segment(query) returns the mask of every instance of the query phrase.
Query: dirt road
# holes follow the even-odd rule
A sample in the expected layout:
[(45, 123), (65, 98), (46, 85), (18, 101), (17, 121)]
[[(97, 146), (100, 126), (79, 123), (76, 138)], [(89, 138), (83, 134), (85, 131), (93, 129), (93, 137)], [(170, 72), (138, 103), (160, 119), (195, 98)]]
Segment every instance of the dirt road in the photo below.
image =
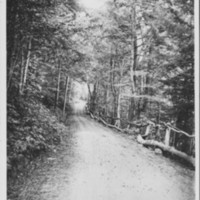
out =
[(55, 153), (48, 158), (48, 164), (44, 164), (41, 168), (35, 171), (21, 192), (18, 199), (23, 200), (101, 200), (194, 200), (194, 172), (182, 166), (147, 149), (138, 144), (127, 136), (113, 131), (101, 125), (86, 117), (77, 116), (71, 119), (72, 124), (68, 133), (63, 133), (63, 137), (61, 148)]

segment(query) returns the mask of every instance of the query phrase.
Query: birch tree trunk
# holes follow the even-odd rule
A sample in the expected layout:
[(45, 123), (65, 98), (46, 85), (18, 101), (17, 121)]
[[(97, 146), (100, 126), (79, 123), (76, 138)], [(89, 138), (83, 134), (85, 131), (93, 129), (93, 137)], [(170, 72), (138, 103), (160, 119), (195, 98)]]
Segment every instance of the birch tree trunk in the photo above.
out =
[(23, 48), (22, 46), (21, 60), (21, 66), (20, 64), (21, 67), (20, 72), (20, 76), (19, 91), (20, 96), (22, 93), (23, 80), (24, 72), (24, 53)]
[(27, 79), (28, 70), (30, 59), (31, 51), (32, 41), (32, 37), (29, 38), (28, 51), (26, 61), (24, 69), (23, 78), (22, 86), (21, 90), (21, 94), (23, 94)]
[(61, 64), (59, 59), (58, 64), (58, 77), (57, 86), (56, 93), (55, 104), (54, 109), (56, 110), (58, 103), (60, 90), (60, 86), (61, 72)]
[(66, 80), (65, 93), (64, 99), (63, 112), (63, 117), (65, 114), (66, 105), (67, 101), (67, 96), (69, 95), (67, 95), (69, 83), (70, 79), (69, 76), (66, 76)]

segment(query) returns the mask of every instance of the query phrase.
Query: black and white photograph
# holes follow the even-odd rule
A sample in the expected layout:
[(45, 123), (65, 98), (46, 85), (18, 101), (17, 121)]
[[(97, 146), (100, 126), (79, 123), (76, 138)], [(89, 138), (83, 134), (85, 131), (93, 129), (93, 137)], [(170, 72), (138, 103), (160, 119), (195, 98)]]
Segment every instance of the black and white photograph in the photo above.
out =
[(2, 177), (0, 184), (5, 195), (0, 199), (11, 200), (195, 200), (199, 199), (199, 41), (199, 0), (9, 0), (5, 2), (0, 0), (2, 28), (1, 49), (1, 68), (6, 68), (1, 73), (2, 78), (0, 83), (2, 99), (0, 122), (2, 132), (0, 142)]

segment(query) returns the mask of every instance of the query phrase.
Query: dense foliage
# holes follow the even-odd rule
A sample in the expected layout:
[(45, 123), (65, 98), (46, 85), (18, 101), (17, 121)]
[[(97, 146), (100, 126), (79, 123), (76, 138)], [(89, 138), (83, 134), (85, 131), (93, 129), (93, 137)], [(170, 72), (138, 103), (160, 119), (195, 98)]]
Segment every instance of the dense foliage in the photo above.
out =
[[(193, 1), (168, 1), (164, 0), (158, 1), (137, 1), (120, 0), (108, 3), (108, 11), (103, 13), (90, 13), (82, 15), (80, 20), (84, 21), (84, 27), (87, 26), (87, 31), (77, 33), (76, 37), (84, 43), (79, 43), (80, 48), (87, 53), (84, 65), (89, 73), (86, 78), (89, 90), (90, 97), (89, 102), (89, 110), (94, 114), (100, 116), (110, 124), (125, 128), (127, 125), (126, 121), (150, 120), (156, 123), (169, 123), (173, 126), (187, 132), (192, 136), (194, 133), (194, 36)], [(190, 139), (181, 134), (174, 133), (174, 146), (187, 152), (189, 151), (188, 145)], [(87, 47), (83, 46), (87, 43)]]
[(37, 1), (29, 0), (7, 0), (7, 72), (8, 126), (8, 161), (11, 168), (15, 165), (16, 160), (27, 154), (27, 157), (33, 157), (40, 151), (46, 150), (59, 141), (59, 136), (62, 126), (57, 120), (52, 112), (58, 113), (59, 118), (65, 119), (66, 115), (70, 113), (69, 103), (74, 95), (73, 88), (73, 81), (87, 84), (89, 93), (88, 102), (89, 109), (93, 114), (102, 116), (109, 123), (123, 128), (128, 124), (124, 123), (119, 119), (131, 121), (150, 119), (155, 122), (172, 122), (177, 127), (191, 134), (194, 134), (194, 39), (193, 0), (184, 1), (162, 0), (139, 1), (123, 0), (109, 1), (106, 12), (88, 12), (83, 9), (74, 0), (41, 0)]
[(70, 94), (72, 82), (70, 77), (76, 74), (76, 69), (71, 68), (74, 64), (82, 59), (82, 55), (72, 46), (76, 43), (71, 41), (71, 37), (76, 30), (76, 28), (73, 24), (76, 6), (74, 2), (70, 1), (34, 1), (30, 0), (26, 1), (21, 0), (17, 1), (9, 0), (7, 3), (7, 92), (7, 117), (8, 121), (7, 128), (7, 146), (9, 175), (14, 172), (15, 176), (16, 167), (19, 170), (35, 157), (43, 151), (52, 150), (56, 144), (60, 143), (60, 135), (64, 125), (61, 124), (60, 121), (64, 122), (66, 117), (71, 111), (69, 104)]
[[(96, 105), (96, 112), (101, 113), (106, 117), (119, 118), (126, 118), (132, 121), (145, 117), (159, 123), (160, 121), (171, 122), (179, 128), (193, 134), (194, 129), (194, 46), (193, 5), (193, 1), (181, 2), (183, 1), (151, 1), (147, 2), (143, 1), (126, 1), (120, 0), (109, 4), (110, 10), (105, 15), (97, 16), (100, 26), (93, 30), (88, 41), (93, 44), (92, 48), (94, 53), (90, 62), (93, 71), (95, 66), (95, 76), (101, 78), (92, 80), (94, 87), (94, 93), (91, 98), (92, 102), (92, 111), (94, 111), (94, 105)], [(104, 21), (103, 25), (100, 21)], [(112, 123), (116, 123), (115, 119)]]

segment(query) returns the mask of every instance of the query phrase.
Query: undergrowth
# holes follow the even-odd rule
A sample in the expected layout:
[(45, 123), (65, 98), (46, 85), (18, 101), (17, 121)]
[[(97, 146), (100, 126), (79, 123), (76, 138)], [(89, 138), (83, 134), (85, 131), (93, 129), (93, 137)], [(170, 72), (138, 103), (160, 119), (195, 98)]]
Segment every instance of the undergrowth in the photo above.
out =
[(66, 130), (66, 126), (62, 123), (65, 121), (65, 117), (61, 117), (61, 111), (54, 112), (49, 109), (39, 101), (30, 98), (24, 99), (17, 98), (7, 104), (7, 160), (7, 170), (8, 184), (11, 179), (16, 179), (23, 175), (31, 162), (36, 158), (43, 153), (55, 150), (56, 146), (60, 144), (62, 135), (62, 132)]

